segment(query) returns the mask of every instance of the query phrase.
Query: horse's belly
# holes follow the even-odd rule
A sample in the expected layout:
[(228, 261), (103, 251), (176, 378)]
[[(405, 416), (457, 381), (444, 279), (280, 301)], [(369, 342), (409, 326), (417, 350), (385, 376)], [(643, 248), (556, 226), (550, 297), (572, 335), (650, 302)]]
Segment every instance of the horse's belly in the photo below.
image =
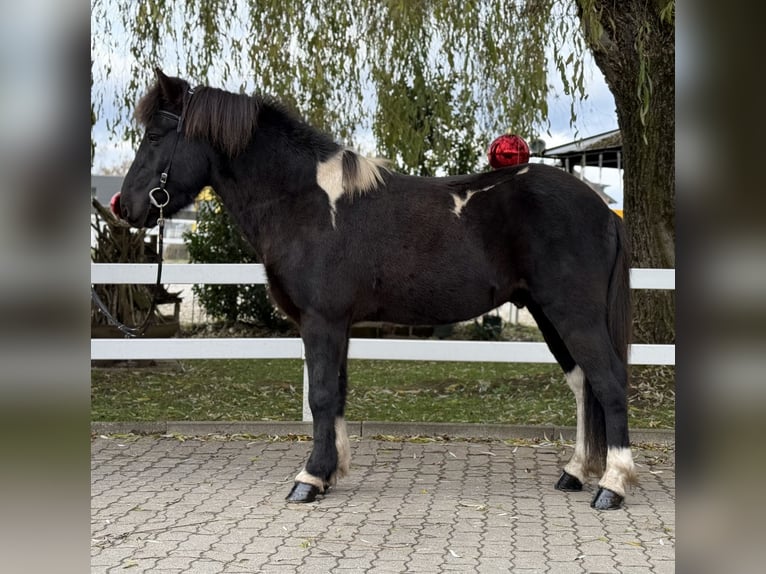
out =
[(508, 289), (501, 288), (494, 282), (465, 278), (458, 281), (445, 281), (443, 277), (441, 281), (403, 283), (400, 288), (395, 288), (381, 294), (377, 315), (378, 320), (403, 324), (427, 324), (432, 325), (453, 323), (472, 319), (496, 307), (509, 300), (510, 293)]
[(373, 317), (368, 318), (385, 322), (406, 325), (442, 325), (456, 323), (474, 318), (494, 308), (490, 306), (455, 309), (440, 309), (432, 306), (428, 308), (414, 309), (397, 308), (393, 309), (382, 309)]

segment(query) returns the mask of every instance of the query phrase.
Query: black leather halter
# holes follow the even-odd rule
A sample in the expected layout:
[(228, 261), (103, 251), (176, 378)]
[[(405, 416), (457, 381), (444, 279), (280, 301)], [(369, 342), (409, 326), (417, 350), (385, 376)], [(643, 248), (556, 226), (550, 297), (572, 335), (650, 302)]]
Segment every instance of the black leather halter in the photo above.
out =
[[(167, 182), (178, 143), (181, 137), (189, 102), (194, 93), (194, 89), (190, 87), (184, 95), (181, 114), (177, 115), (171, 112), (164, 110), (157, 111), (158, 114), (173, 120), (177, 121), (176, 136), (167, 165), (161, 174), (159, 186), (152, 188), (149, 192), (149, 199), (150, 203), (159, 209), (160, 213), (157, 224), (160, 225), (160, 232), (164, 226), (163, 208), (170, 202), (170, 195), (166, 188)], [(160, 199), (154, 196), (156, 192), (160, 192), (165, 195)], [(149, 214), (147, 211), (147, 219)]]

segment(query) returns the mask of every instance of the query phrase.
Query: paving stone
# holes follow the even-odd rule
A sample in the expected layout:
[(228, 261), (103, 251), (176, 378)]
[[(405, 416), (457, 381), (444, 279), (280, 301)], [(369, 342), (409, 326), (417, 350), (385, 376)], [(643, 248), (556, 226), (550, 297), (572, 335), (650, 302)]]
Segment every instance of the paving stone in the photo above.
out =
[(548, 574), (583, 574), (585, 571), (579, 563), (571, 561), (552, 561), (548, 563)]
[[(453, 442), (413, 443), (352, 439), (352, 471), (325, 496), (307, 505), (287, 504), (283, 498), (310, 451), (311, 443), (256, 440), (189, 439), (185, 441), (143, 435), (129, 444), (103, 437), (92, 440), (91, 507), (91, 573), (131, 572), (225, 574), (331, 572), (354, 574), (438, 572), (568, 574), (586, 573), (665, 574), (675, 571), (675, 462), (639, 467), (640, 483), (628, 495), (624, 510), (600, 514), (589, 507), (594, 484), (577, 493), (562, 493), (552, 488), (572, 448), (511, 446), (499, 441), (480, 443)], [(643, 452), (636, 448), (637, 461)]]

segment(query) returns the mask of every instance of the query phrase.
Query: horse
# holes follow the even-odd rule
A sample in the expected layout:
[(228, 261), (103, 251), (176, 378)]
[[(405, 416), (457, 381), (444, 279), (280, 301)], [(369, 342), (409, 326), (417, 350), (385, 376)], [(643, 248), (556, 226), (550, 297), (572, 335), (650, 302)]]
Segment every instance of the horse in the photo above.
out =
[(212, 86), (192, 86), (185, 78), (167, 76), (157, 67), (156, 80), (138, 102), (134, 116), (145, 131), (113, 209), (133, 227), (152, 227), (192, 203), (201, 189), (210, 185), (264, 264), (271, 298), (297, 325), (304, 345), (309, 381), (309, 403), (313, 417), (313, 447), (303, 467), (296, 475), (286, 501), (305, 504), (325, 495), (350, 470), (350, 450), (344, 415), (348, 383), (347, 362), (350, 329), (353, 323), (370, 320), (409, 325), (443, 325), (469, 320), (508, 302), (529, 309), (575, 397), (577, 419), (575, 447), (554, 488), (563, 491), (580, 491), (589, 476), (601, 476), (590, 506), (601, 511), (622, 508), (627, 488), (637, 480), (630, 447), (627, 414), (627, 359), (631, 322), (629, 271), (630, 250), (622, 222), (587, 184), (558, 167), (529, 162), (488, 172), (442, 177), (418, 177), (397, 173), (384, 159), (365, 157), (312, 126), (274, 97), (229, 92)]

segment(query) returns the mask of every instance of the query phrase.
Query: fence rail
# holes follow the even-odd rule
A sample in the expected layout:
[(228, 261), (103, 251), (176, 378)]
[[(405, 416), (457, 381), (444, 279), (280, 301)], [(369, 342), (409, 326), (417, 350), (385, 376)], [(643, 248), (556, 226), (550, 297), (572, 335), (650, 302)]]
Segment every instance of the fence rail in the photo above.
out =
[[(115, 339), (91, 339), (91, 360), (128, 359), (304, 359), (303, 343), (297, 338), (188, 338), (132, 339), (119, 338)], [(555, 360), (544, 343), (510, 342), (360, 339), (353, 338), (349, 345), (349, 359), (411, 360), (489, 362), (555, 363)], [(163, 264), (162, 281), (166, 284), (220, 284), (267, 283), (264, 267), (259, 264)], [(117, 264), (91, 263), (91, 284), (153, 284), (156, 280), (157, 264)], [(675, 345), (635, 344), (630, 347), (629, 363), (639, 365), (675, 365)], [(642, 269), (631, 269), (631, 289), (675, 289), (675, 269)], [(303, 420), (311, 420), (307, 399), (307, 375), (304, 367)]]
[[(163, 264), (162, 278), (164, 284), (219, 284), (266, 283), (266, 276), (263, 264), (167, 264)], [(152, 284), (156, 281), (157, 265), (148, 263), (91, 263), (91, 284), (121, 284)], [(654, 269), (636, 268), (631, 270), (631, 288), (636, 289), (675, 289), (675, 269)]]

